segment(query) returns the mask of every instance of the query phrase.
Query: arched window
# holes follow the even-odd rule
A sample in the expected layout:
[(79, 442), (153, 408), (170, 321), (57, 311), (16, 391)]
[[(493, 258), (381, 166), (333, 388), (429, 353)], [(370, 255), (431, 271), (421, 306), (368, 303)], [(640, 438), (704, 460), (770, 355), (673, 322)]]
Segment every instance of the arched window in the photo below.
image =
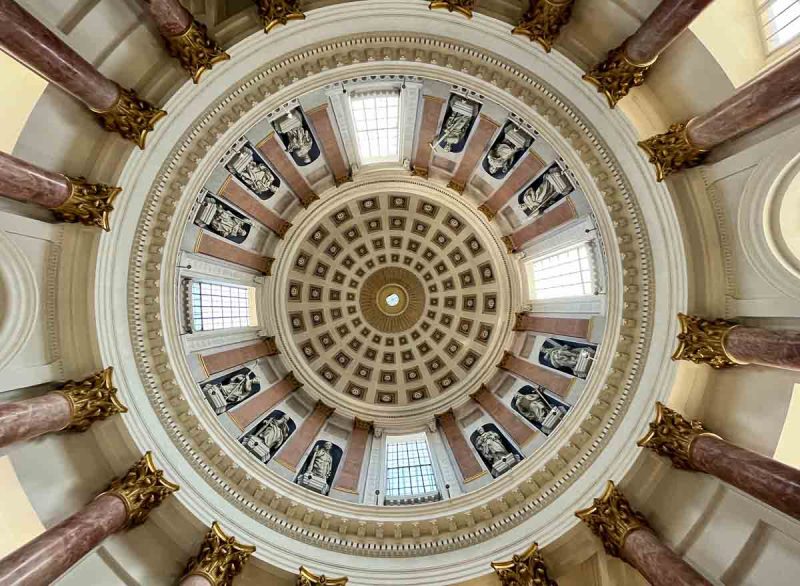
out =
[(385, 504), (398, 504), (411, 500), (415, 502), (424, 502), (439, 499), (439, 494), (432, 461), (426, 438), (424, 433), (400, 436), (387, 436), (386, 441), (386, 471)]
[(191, 279), (190, 284), (190, 322), (192, 332), (258, 326), (254, 288), (207, 281), (199, 281)]
[(595, 284), (592, 254), (589, 243), (583, 242), (534, 260), (526, 265), (528, 275), (530, 296), (532, 300), (589, 296), (595, 294)]

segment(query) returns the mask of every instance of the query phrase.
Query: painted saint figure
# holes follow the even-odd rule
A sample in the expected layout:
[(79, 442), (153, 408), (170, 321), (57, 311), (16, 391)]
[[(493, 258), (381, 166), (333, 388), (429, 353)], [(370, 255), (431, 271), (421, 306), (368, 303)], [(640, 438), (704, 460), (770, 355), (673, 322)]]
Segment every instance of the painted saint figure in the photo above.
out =
[(201, 226), (206, 226), (219, 235), (223, 237), (237, 241), (243, 241), (249, 233), (249, 227), (252, 225), (250, 221), (235, 214), (222, 204), (210, 196), (206, 196), (197, 218), (196, 223)]
[(249, 448), (265, 463), (267, 463), (286, 439), (290, 433), (287, 415), (283, 414), (279, 417), (272, 417), (265, 421), (257, 431), (246, 439), (244, 443)]
[(540, 356), (544, 364), (556, 369), (572, 374), (577, 377), (585, 378), (588, 373), (595, 355), (596, 349), (587, 345), (576, 345), (564, 343), (560, 343), (552, 338), (547, 339), (540, 352)]
[(490, 174), (494, 175), (500, 173), (505, 173), (509, 168), (515, 155), (520, 149), (509, 143), (504, 141), (499, 143), (492, 148), (487, 155), (487, 162)]
[(311, 474), (328, 482), (333, 466), (333, 458), (331, 453), (332, 447), (332, 442), (325, 442), (322, 446), (318, 446), (315, 450), (309, 465), (309, 470)]
[(310, 152), (313, 147), (313, 140), (309, 131), (302, 126), (298, 126), (288, 131), (288, 143), (287, 150), (307, 164), (311, 162)]
[(437, 140), (437, 145), (441, 147), (443, 151), (450, 152), (455, 144), (459, 143), (463, 139), (469, 124), (471, 120), (471, 116), (462, 114), (457, 112), (452, 112), (444, 125), (441, 137)]
[(256, 161), (254, 152), (250, 148), (245, 148), (231, 161), (231, 167), (237, 174), (241, 181), (258, 195), (263, 198), (274, 193), (276, 189), (275, 180), (275, 176), (265, 164)]
[(522, 203), (522, 208), (528, 216), (534, 216), (539, 215), (557, 199), (569, 193), (573, 189), (571, 184), (565, 173), (557, 165), (550, 168), (540, 179), (539, 185), (535, 188), (532, 186), (528, 187), (521, 197)]
[(505, 447), (498, 433), (481, 427), (478, 430), (478, 434), (475, 440), (475, 446), (487, 461), (493, 465), (498, 461), (509, 455), (509, 451)]
[(228, 405), (235, 404), (248, 396), (253, 389), (253, 386), (259, 382), (254, 373), (250, 372), (246, 374), (240, 373), (230, 378), (227, 382), (207, 383), (201, 387), (204, 394), (209, 398), (215, 413), (220, 414), (226, 411)]

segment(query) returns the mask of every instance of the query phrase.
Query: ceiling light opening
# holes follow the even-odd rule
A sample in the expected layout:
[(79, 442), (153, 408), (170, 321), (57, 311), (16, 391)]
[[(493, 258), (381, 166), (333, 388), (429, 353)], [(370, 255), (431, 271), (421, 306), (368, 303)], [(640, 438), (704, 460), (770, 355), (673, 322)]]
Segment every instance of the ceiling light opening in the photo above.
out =
[(361, 164), (367, 164), (381, 162), (399, 161), (399, 148), (400, 92), (399, 88), (351, 94), (350, 103)]

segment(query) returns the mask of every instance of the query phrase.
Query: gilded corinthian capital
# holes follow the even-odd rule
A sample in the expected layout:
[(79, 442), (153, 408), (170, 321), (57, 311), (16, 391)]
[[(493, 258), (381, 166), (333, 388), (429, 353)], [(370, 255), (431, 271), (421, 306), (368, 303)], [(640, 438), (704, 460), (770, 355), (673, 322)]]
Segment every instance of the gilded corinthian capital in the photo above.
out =
[(537, 41), (549, 54), (563, 26), (567, 24), (571, 15), (575, 0), (530, 0), (529, 8), (516, 27), (512, 30), (512, 34), (519, 34), (528, 36), (531, 41)]
[(297, 586), (344, 586), (348, 583), (348, 578), (328, 578), (323, 575), (316, 575), (303, 566), (301, 566), (299, 570), (299, 575), (297, 581)]
[(608, 481), (605, 491), (601, 497), (595, 499), (592, 506), (574, 513), (602, 540), (605, 551), (611, 556), (620, 557), (626, 538), (631, 532), (649, 527), (643, 515), (633, 509), (625, 497), (616, 487), (612, 481)]
[(152, 454), (149, 450), (123, 477), (113, 480), (107, 489), (103, 494), (113, 495), (121, 499), (125, 505), (127, 516), (125, 528), (130, 528), (143, 523), (151, 511), (161, 504), (170, 494), (179, 490), (179, 486), (165, 479), (163, 471), (156, 468), (153, 459)]
[(208, 35), (206, 25), (194, 19), (187, 30), (175, 36), (165, 37), (165, 41), (168, 51), (172, 57), (178, 59), (182, 66), (191, 76), (194, 83), (198, 83), (201, 76), (205, 71), (212, 69), (213, 65), (229, 59), (229, 55)]
[(681, 332), (677, 337), (679, 345), (672, 357), (673, 360), (687, 360), (698, 364), (703, 363), (717, 369), (743, 364), (732, 356), (725, 348), (725, 341), (731, 330), (739, 326), (735, 322), (719, 319), (710, 320), (700, 317), (681, 314), (677, 314), (681, 327)]
[(53, 392), (61, 395), (68, 401), (70, 408), (70, 423), (65, 429), (76, 431), (85, 431), (96, 421), (104, 419), (116, 414), (127, 412), (127, 408), (119, 401), (116, 395), (117, 389), (113, 387), (112, 379), (113, 369), (110, 367), (81, 381), (68, 381), (59, 389)]
[(464, 15), (468, 18), (472, 17), (475, 0), (434, 0), (429, 3), (429, 9), (445, 9), (451, 12), (457, 12)]
[(558, 586), (557, 582), (549, 577), (548, 571), (539, 550), (538, 543), (533, 543), (526, 551), (519, 555), (514, 555), (511, 560), (502, 562), (492, 562), (491, 565), (499, 577), (502, 586)]
[(648, 154), (650, 163), (655, 164), (657, 181), (662, 182), (665, 177), (681, 170), (699, 165), (704, 161), (708, 151), (694, 145), (689, 138), (687, 132), (688, 121), (671, 125), (666, 133), (659, 134), (638, 143), (641, 148)]
[(305, 19), (305, 15), (300, 9), (300, 0), (256, 0), (259, 14), (262, 20), (265, 34), (269, 32), (278, 25), (286, 25), (289, 20), (300, 20)]
[(619, 100), (626, 96), (632, 88), (642, 85), (645, 81), (645, 77), (651, 66), (655, 63), (655, 59), (647, 63), (636, 63), (627, 56), (624, 45), (609, 51), (606, 59), (591, 69), (583, 78), (596, 86), (598, 90), (606, 96), (610, 108), (614, 108)]
[(655, 420), (649, 424), (649, 431), (643, 438), (638, 441), (636, 445), (650, 449), (662, 456), (670, 458), (674, 467), (680, 469), (692, 470), (694, 467), (691, 462), (691, 448), (695, 439), (701, 436), (711, 436), (715, 435), (708, 432), (699, 420), (688, 420), (678, 413), (657, 402)]
[(80, 223), (85, 225), (98, 227), (106, 231), (110, 231), (110, 213), (113, 209), (113, 202), (117, 196), (121, 192), (121, 188), (102, 184), (89, 183), (82, 177), (67, 177), (70, 190), (70, 195), (61, 205), (51, 210), (58, 220), (69, 223)]
[(215, 521), (200, 547), (198, 554), (190, 559), (184, 572), (183, 578), (195, 575), (204, 577), (212, 586), (232, 586), (234, 578), (241, 573), (244, 565), (256, 548), (251, 545), (247, 545), (237, 542), (235, 538), (224, 533), (219, 524)]
[(120, 87), (118, 99), (108, 110), (94, 110), (95, 115), (104, 129), (117, 133), (127, 140), (134, 142), (140, 149), (144, 149), (147, 134), (154, 129), (154, 124), (166, 115), (166, 111), (156, 108), (148, 102), (139, 98), (134, 91)]

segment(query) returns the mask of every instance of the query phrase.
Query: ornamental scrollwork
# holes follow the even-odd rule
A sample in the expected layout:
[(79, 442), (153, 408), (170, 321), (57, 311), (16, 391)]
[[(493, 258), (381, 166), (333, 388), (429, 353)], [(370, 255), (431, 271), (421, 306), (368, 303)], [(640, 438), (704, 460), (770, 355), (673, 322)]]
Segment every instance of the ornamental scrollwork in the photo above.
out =
[(102, 420), (114, 415), (127, 412), (127, 408), (119, 400), (116, 395), (117, 390), (113, 385), (112, 379), (113, 369), (110, 367), (81, 381), (69, 381), (55, 392), (65, 398), (69, 404), (70, 410), (70, 424), (64, 429), (81, 432), (87, 430), (95, 421)]
[(104, 184), (88, 183), (84, 177), (67, 177), (70, 190), (70, 195), (61, 205), (51, 210), (57, 219), (69, 223), (80, 223), (84, 225), (97, 227), (110, 232), (110, 212), (114, 209), (112, 204), (120, 192), (121, 188)]
[(156, 468), (153, 460), (152, 453), (148, 451), (125, 475), (112, 481), (108, 488), (103, 494), (116, 496), (122, 500), (126, 509), (126, 521), (124, 527), (129, 528), (142, 524), (147, 518), (150, 512), (161, 504), (170, 495), (180, 487), (164, 478), (164, 472)]
[(659, 134), (638, 143), (641, 148), (648, 154), (650, 163), (654, 164), (656, 168), (656, 177), (658, 182), (663, 181), (667, 176), (684, 169), (700, 165), (707, 155), (708, 151), (695, 146), (688, 137), (687, 132), (688, 121), (671, 125), (666, 133)]
[(348, 581), (348, 577), (336, 578), (328, 578), (323, 575), (316, 575), (302, 565), (299, 570), (299, 573), (297, 581), (297, 586), (345, 586)]
[(165, 42), (170, 55), (179, 60), (180, 64), (191, 76), (194, 83), (198, 83), (200, 78), (205, 71), (212, 69), (213, 65), (230, 59), (229, 55), (208, 35), (206, 26), (195, 19), (183, 33), (173, 36), (165, 37)]
[(725, 348), (725, 340), (729, 333), (739, 324), (723, 319), (716, 319), (712, 320), (683, 314), (678, 314), (681, 330), (677, 337), (679, 345), (672, 357), (673, 360), (686, 360), (699, 364), (707, 364), (716, 369), (725, 368), (743, 364), (732, 356)]
[(291, 20), (301, 20), (305, 19), (305, 15), (300, 8), (300, 0), (257, 0), (258, 13), (262, 20), (265, 34), (269, 32), (278, 25), (285, 25)]
[(236, 538), (228, 535), (223, 530), (215, 520), (200, 547), (198, 554), (188, 561), (183, 577), (200, 576), (204, 578), (213, 586), (232, 586), (233, 580), (243, 569), (244, 565), (256, 548), (251, 545), (239, 543)]
[(656, 419), (649, 424), (649, 431), (643, 438), (638, 441), (636, 445), (650, 449), (660, 455), (671, 459), (674, 468), (689, 470), (695, 469), (691, 461), (691, 450), (694, 440), (701, 436), (709, 436), (714, 435), (707, 431), (702, 422), (695, 420), (687, 420), (680, 414), (659, 402), (656, 402)]
[(434, 0), (429, 3), (429, 9), (445, 9), (451, 12), (457, 12), (469, 18), (472, 18), (475, 0)]
[(627, 537), (631, 532), (649, 527), (645, 517), (640, 513), (634, 510), (623, 494), (616, 487), (612, 481), (608, 481), (607, 486), (602, 496), (595, 499), (592, 506), (576, 512), (576, 516), (589, 526), (593, 533), (600, 538), (606, 552), (611, 556), (620, 557)]
[(515, 554), (511, 560), (502, 562), (492, 562), (492, 566), (501, 582), (502, 586), (558, 586), (557, 582), (550, 578), (547, 568), (539, 550), (538, 543), (533, 543), (526, 551), (519, 555)]
[(144, 149), (147, 134), (154, 129), (155, 123), (167, 115), (166, 111), (162, 110), (139, 98), (133, 90), (126, 89), (119, 87), (119, 94), (115, 103), (106, 110), (93, 110), (96, 117), (105, 130), (116, 132), (126, 139), (135, 143), (140, 149)]
[(519, 34), (528, 36), (531, 41), (537, 41), (549, 54), (563, 26), (567, 24), (571, 16), (575, 0), (530, 0), (529, 8), (516, 27), (512, 30), (512, 34)]

